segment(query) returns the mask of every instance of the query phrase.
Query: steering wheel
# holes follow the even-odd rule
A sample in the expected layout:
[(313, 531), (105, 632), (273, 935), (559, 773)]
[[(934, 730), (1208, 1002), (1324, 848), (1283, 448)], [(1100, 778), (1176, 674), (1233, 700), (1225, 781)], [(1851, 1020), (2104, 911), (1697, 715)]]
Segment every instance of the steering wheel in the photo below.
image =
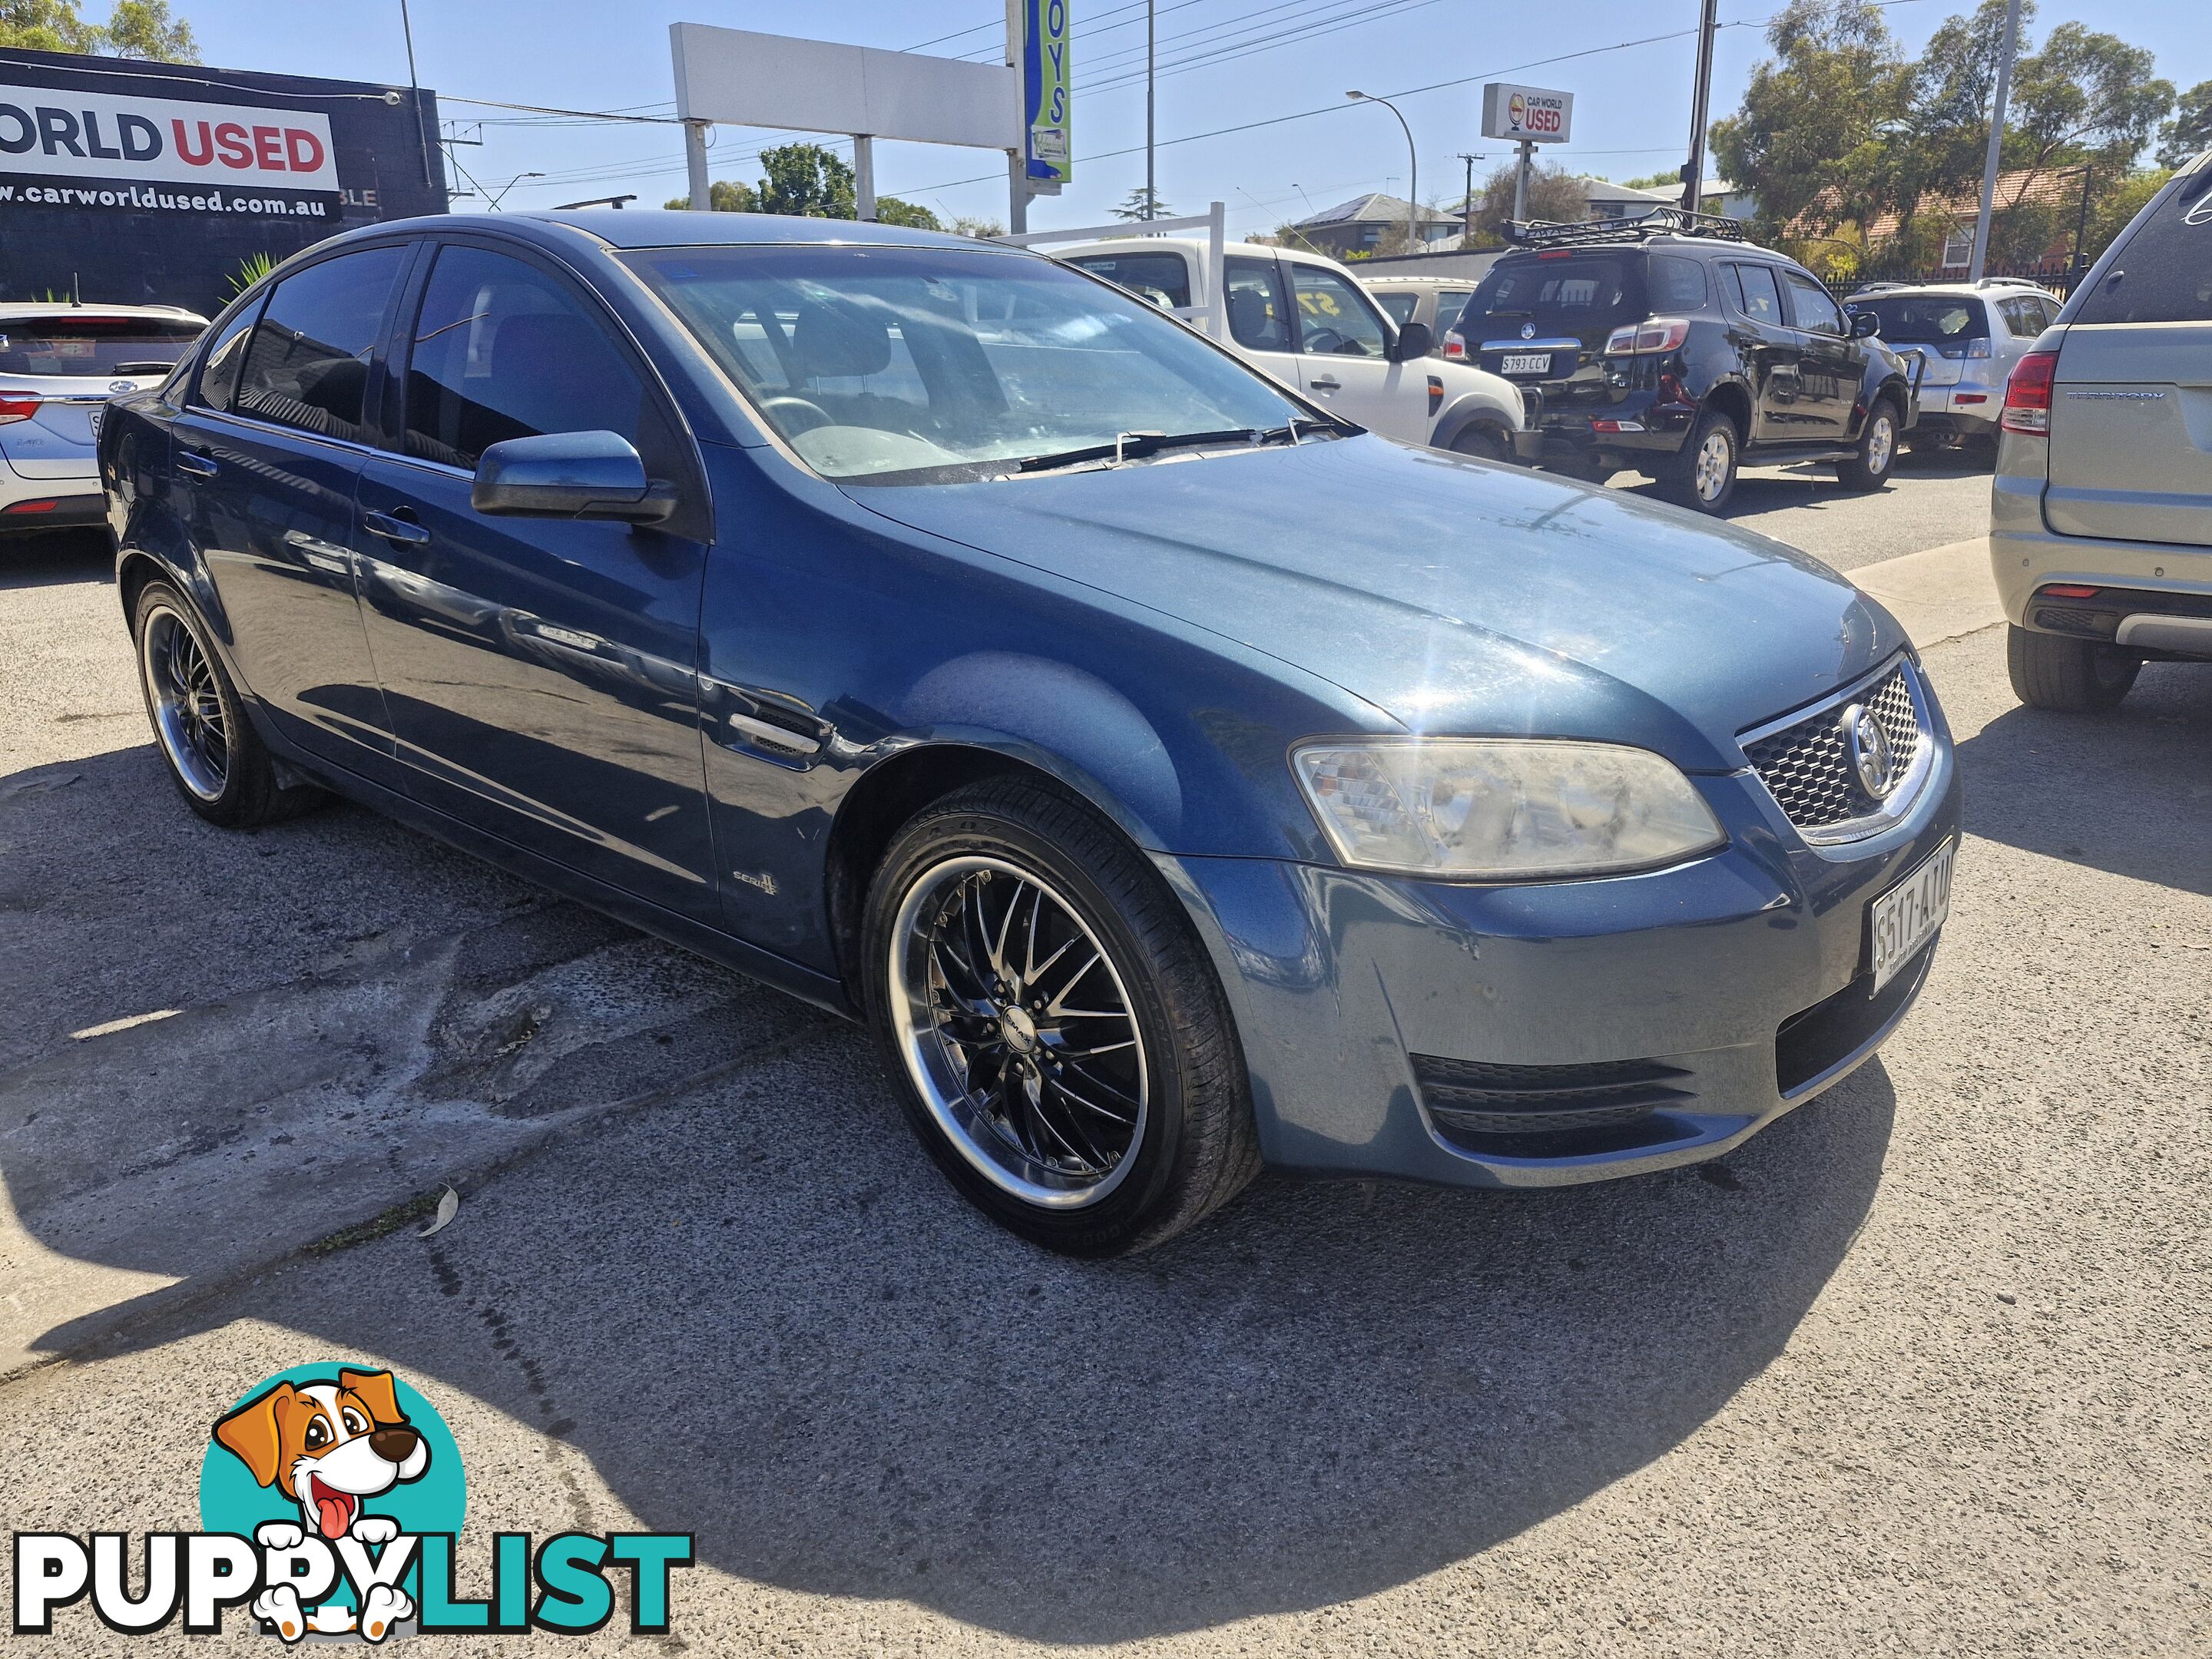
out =
[(772, 415), (780, 410), (793, 411), (803, 419), (793, 423), (787, 416), (783, 422), (790, 427), (787, 435), (796, 435), (799, 433), (834, 424), (832, 417), (817, 405), (808, 400), (794, 395), (780, 395), (763, 399), (760, 406), (763, 413)]
[(1334, 355), (1343, 351), (1347, 343), (1344, 336), (1336, 331), (1326, 328), (1309, 328), (1304, 334), (1305, 348), (1309, 354)]

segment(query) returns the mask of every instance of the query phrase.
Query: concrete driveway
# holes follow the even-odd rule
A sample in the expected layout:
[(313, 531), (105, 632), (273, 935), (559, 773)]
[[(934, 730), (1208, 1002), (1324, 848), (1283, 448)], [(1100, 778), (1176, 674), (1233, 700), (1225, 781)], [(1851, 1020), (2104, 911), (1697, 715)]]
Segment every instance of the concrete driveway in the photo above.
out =
[[(1267, 1180), (1192, 1236), (1132, 1262), (1077, 1266), (1030, 1250), (971, 1214), (911, 1143), (867, 1044), (853, 1030), (343, 805), (244, 837), (207, 830), (173, 798), (149, 744), (100, 550), (63, 542), (0, 556), (0, 682), (15, 711), (0, 803), (0, 1525), (77, 1531), (189, 1528), (207, 1423), (241, 1390), (283, 1365), (342, 1358), (388, 1364), (440, 1405), (467, 1462), (473, 1561), (493, 1530), (691, 1530), (702, 1564), (677, 1577), (672, 1651), (934, 1655), (1112, 1643), (1158, 1653), (2176, 1655), (2210, 1651), (2207, 1190), (2212, 1190), (2212, 672), (2154, 665), (2117, 718), (2078, 721), (2019, 709), (2004, 683), (2001, 629), (1933, 645), (1927, 663), (1960, 741), (1968, 814), (1950, 925), (1921, 1007), (1878, 1061), (1718, 1164), (1608, 1187), (1498, 1196)], [(1915, 460), (1882, 496), (1747, 479), (1736, 517), (1848, 568), (1972, 538), (1987, 481)], [(76, 1607), (44, 1651), (189, 1651), (204, 1638), (113, 1636)], [(423, 1196), (450, 1178), (464, 1193), (451, 1227), (417, 1239)], [(420, 1638), (455, 1653), (524, 1645), (520, 1638)]]

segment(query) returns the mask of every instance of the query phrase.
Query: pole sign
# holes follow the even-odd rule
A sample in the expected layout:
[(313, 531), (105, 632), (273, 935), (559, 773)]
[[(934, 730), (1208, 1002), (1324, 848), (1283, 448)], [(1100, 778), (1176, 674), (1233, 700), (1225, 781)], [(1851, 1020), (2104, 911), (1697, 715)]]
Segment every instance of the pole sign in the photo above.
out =
[(1069, 0), (1021, 0), (1024, 24), (1023, 59), (1026, 172), (1032, 191), (1052, 193), (1072, 179)]
[(1567, 142), (1570, 137), (1573, 95), (1567, 92), (1492, 82), (1484, 87), (1481, 131), (1485, 137), (1522, 143), (1553, 143)]

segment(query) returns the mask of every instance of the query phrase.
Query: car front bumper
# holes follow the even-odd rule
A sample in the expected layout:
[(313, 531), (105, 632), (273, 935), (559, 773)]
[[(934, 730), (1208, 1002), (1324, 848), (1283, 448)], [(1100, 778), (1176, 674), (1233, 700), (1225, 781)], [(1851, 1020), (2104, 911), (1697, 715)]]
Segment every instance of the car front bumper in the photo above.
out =
[[(1668, 871), (1590, 881), (1502, 886), (1439, 883), (1271, 860), (1159, 858), (1214, 955), (1243, 1035), (1264, 1154), (1273, 1167), (1315, 1173), (1396, 1177), (1471, 1187), (1545, 1187), (1626, 1176), (1717, 1157), (1849, 1073), (1893, 1030), (1918, 991), (1938, 941), (1933, 939), (1875, 996), (1871, 994), (1869, 906), (1959, 835), (1960, 797), (1949, 739), (1936, 714), (1936, 764), (1904, 821), (1866, 841), (1815, 851), (1803, 842), (1752, 772), (1696, 780), (1731, 838), (1722, 852)], [(1471, 1079), (1500, 1099), (1525, 1086), (1618, 1101), (1624, 1079), (1660, 1085), (1665, 1105), (1633, 1121), (1540, 1135), (1468, 1134), (1448, 1085)]]

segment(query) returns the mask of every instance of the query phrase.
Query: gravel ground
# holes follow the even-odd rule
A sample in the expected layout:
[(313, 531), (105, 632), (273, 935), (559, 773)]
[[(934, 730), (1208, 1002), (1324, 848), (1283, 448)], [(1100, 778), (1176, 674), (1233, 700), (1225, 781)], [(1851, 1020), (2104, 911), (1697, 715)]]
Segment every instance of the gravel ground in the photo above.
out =
[[(1079, 1267), (1020, 1246), (960, 1205), (915, 1148), (858, 1034), (600, 923), (349, 808), (245, 838), (199, 830), (155, 771), (100, 559), (49, 549), (0, 579), (0, 672), (32, 750), (0, 765), (0, 1153), (21, 1264), (0, 1287), (34, 1351), (84, 1340), (107, 1321), (38, 1308), (50, 1285), (140, 1314), (117, 1335), (0, 1383), (0, 1527), (188, 1528), (205, 1421), (240, 1389), (282, 1365), (343, 1357), (381, 1360), (432, 1395), (457, 1435), (471, 1475), (471, 1534), (647, 1527), (696, 1533), (701, 1565), (677, 1578), (672, 1651), (841, 1655), (996, 1653), (1107, 1643), (1146, 1654), (2188, 1656), (2212, 1651), (2207, 1192), (2212, 1088), (2212, 674), (2154, 666), (2116, 720), (2069, 721), (2014, 706), (1996, 629), (1934, 648), (1927, 663), (1960, 741), (1968, 808), (1950, 925), (1920, 1007), (1878, 1061), (1717, 1165), (1602, 1188), (1502, 1196), (1267, 1180), (1194, 1236), (1132, 1262)], [(240, 1278), (204, 1206), (303, 1190), (343, 1212), (371, 1144), (429, 1124), (516, 1154), (434, 1241), (404, 1232)], [(1848, 567), (1885, 507), (1915, 525), (1896, 553), (1975, 535), (1987, 482), (1908, 475), (1881, 498), (1746, 499), (1738, 518)], [(183, 1636), (114, 1637), (76, 1608), (43, 1651), (189, 1651)], [(198, 1073), (167, 1113), (136, 1082), (168, 1054)], [(704, 1020), (740, 1059), (705, 1081), (681, 1039)], [(180, 1012), (110, 1039), (70, 1033), (170, 1007)], [(513, 1010), (528, 1010), (527, 1064), (502, 1057)]]

